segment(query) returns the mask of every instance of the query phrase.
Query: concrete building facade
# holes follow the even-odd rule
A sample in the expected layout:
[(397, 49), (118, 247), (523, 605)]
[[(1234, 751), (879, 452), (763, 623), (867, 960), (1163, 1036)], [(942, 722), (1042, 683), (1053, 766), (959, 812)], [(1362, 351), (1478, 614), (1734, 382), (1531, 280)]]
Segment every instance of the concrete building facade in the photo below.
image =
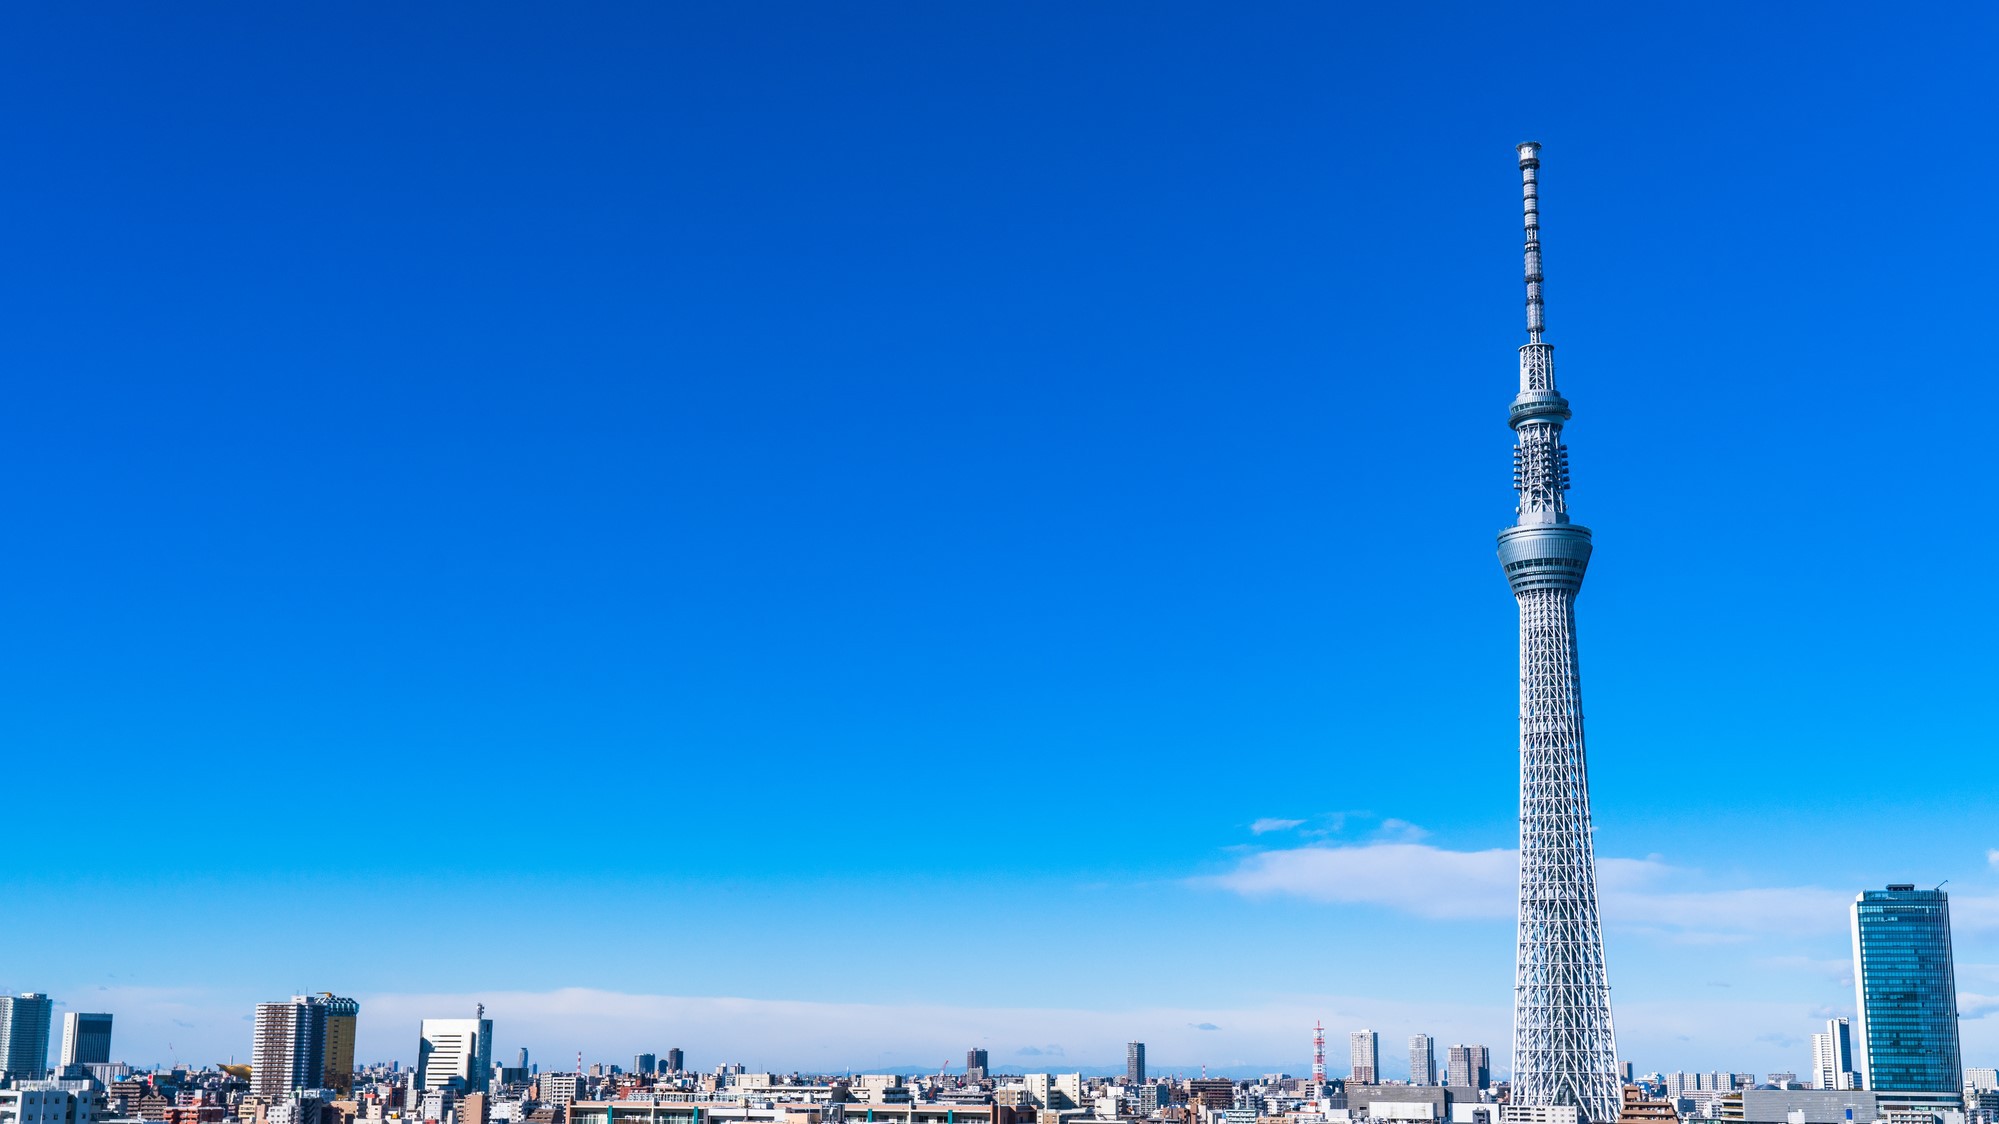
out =
[(1379, 1079), (1379, 1036), (1377, 1032), (1365, 1029), (1350, 1032), (1350, 1081), (1368, 1086)]
[(0, 1074), (16, 1080), (39, 1080), (48, 1076), (48, 1057), (53, 1005), (48, 995), (30, 992), (0, 997)]
[(298, 995), (287, 1002), (259, 1003), (254, 1016), (251, 1081), (253, 1092), (262, 1097), (283, 1098), (295, 1091), (324, 1088), (326, 1049), (325, 1045), (327, 1006), (316, 996)]
[(1412, 1085), (1427, 1086), (1437, 1085), (1437, 1074), (1434, 1037), (1426, 1034), (1415, 1034), (1409, 1039), (1410, 1081)]
[(484, 1092), (488, 1090), (491, 1067), (492, 1020), (483, 1017), (482, 1007), (477, 1016), (467, 1019), (425, 1019), (421, 1021), (415, 1087), (423, 1092), (452, 1087), (464, 1092)]

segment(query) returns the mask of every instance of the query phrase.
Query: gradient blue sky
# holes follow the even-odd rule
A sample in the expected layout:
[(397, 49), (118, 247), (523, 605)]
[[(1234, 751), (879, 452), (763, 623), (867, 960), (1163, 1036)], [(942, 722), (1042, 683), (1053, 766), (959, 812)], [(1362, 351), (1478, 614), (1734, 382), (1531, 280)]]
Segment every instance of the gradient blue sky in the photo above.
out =
[[(1849, 1007), (1844, 904), (1861, 886), (1951, 880), (1967, 1016), (1998, 1005), (1999, 871), (1993, 870), (1993, 511), (1994, 11), (1981, 5), (1399, 6), (1118, 4), (21, 6), (0, 11), (1, 504), (10, 539), (0, 707), (17, 827), (0, 985), (119, 1015), (118, 1055), (137, 1062), (247, 1054), (249, 1003), (310, 988), (361, 997), (363, 1055), (411, 1057), (417, 1017), (489, 1003), (502, 1047), (613, 1058), (679, 1044), (698, 1066), (924, 1065), (982, 1043), (1008, 1068), (1116, 1064), (1126, 1037), (1148, 1039), (1157, 1067), (1305, 1065), (1309, 1022), (1505, 1045), (1510, 988), (1515, 614), (1492, 553), (1511, 506), (1505, 414), (1521, 334), (1515, 141), (1543, 140), (1551, 336), (1571, 399), (1576, 508), (1599, 542), (1580, 617), (1611, 959), (1624, 1052), (1643, 1068), (1803, 1068), (1813, 1021)], [(1999, 1018), (1966, 1021), (1967, 1062), (1999, 1060)]]

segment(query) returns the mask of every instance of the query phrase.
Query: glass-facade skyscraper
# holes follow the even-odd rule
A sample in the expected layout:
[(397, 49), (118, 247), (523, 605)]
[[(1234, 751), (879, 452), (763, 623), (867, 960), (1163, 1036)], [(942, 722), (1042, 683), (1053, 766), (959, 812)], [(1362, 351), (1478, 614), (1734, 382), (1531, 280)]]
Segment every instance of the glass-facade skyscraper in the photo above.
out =
[(1961, 1086), (1962, 1072), (1948, 898), (1942, 890), (1918, 890), (1908, 883), (1860, 893), (1852, 909), (1852, 928), (1858, 1015), (1858, 1052), (1865, 1088), (1881, 1092), (1955, 1093)]

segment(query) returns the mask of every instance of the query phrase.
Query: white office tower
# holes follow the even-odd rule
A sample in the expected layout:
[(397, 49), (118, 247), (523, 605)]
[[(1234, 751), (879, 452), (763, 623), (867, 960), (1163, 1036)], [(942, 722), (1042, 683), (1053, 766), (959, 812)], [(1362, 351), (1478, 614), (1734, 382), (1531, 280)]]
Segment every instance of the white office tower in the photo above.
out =
[(1412, 1085), (1428, 1086), (1437, 1084), (1437, 1076), (1435, 1054), (1435, 1039), (1427, 1034), (1416, 1034), (1409, 1039), (1410, 1079)]
[(1499, 555), (1519, 610), (1520, 843), (1511, 1098), (1513, 1109), (1569, 1106), (1588, 1124), (1612, 1124), (1623, 1108), (1598, 903), (1581, 700), (1575, 604), (1592, 551), (1591, 532), (1571, 520), (1567, 502), (1570, 462), (1561, 434), (1572, 413), (1556, 385), (1551, 345), (1545, 341), (1538, 207), (1538, 144), (1518, 145), (1524, 199), (1527, 343), (1519, 349), (1519, 391), (1509, 408), (1509, 424), (1516, 434), (1513, 462), (1517, 522), (1499, 535)]
[(420, 1025), (420, 1039), (415, 1085), (418, 1091), (425, 1092), (456, 1086), (460, 1092), (486, 1092), (491, 1068), (492, 1020), (483, 1017), (483, 1006), (479, 1006), (477, 1017), (466, 1019), (423, 1019)]
[(1376, 1084), (1379, 1079), (1379, 1034), (1366, 1029), (1350, 1032), (1350, 1047), (1351, 1081), (1360, 1084)]
[(1828, 1020), (1826, 1033), (1812, 1034), (1814, 1084), (1816, 1088), (1822, 1090), (1851, 1090), (1857, 1087), (1849, 1020), (1842, 1017)]
[(108, 1013), (66, 1012), (64, 1016), (60, 1064), (66, 1070), (71, 1066), (109, 1062), (113, 1016)]

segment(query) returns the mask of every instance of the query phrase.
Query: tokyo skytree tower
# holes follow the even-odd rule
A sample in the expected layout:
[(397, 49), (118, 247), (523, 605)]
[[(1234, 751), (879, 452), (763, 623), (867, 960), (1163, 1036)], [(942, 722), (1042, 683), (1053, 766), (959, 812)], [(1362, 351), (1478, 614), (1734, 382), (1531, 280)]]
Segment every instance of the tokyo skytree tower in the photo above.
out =
[(1582, 714), (1574, 605), (1591, 552), (1590, 531), (1570, 522), (1565, 493), (1570, 481), (1562, 429), (1572, 412), (1556, 388), (1550, 344), (1545, 343), (1537, 194), (1538, 143), (1518, 146), (1524, 201), (1528, 343), (1520, 348), (1520, 391), (1510, 406), (1509, 423), (1515, 432), (1514, 485), (1518, 495), (1517, 520), (1499, 535), (1498, 552), (1519, 607), (1520, 809), (1518, 922), (1511, 1097), (1515, 1106), (1574, 1106), (1584, 1121), (1605, 1124), (1618, 1119), (1622, 1101), (1599, 915)]

